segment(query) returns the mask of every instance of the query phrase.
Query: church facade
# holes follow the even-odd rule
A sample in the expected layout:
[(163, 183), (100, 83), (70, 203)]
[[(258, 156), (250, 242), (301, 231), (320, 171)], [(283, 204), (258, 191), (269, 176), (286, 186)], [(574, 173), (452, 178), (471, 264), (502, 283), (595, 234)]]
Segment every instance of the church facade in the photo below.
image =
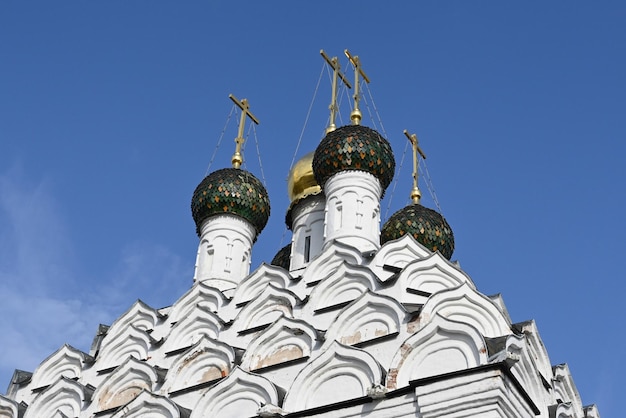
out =
[[(292, 232), (291, 243), (277, 253), (272, 262), (250, 271), (252, 247), (270, 216), (269, 195), (255, 175), (240, 168), (243, 126), (247, 118), (254, 119), (247, 102), (232, 98), (242, 111), (232, 167), (215, 171), (203, 179), (193, 194), (191, 208), (199, 239), (193, 286), (169, 307), (158, 310), (138, 301), (109, 326), (101, 326), (88, 354), (66, 344), (43, 360), (34, 372), (16, 371), (5, 395), (0, 395), (0, 418), (82, 417), (130, 418), (283, 417), (498, 417), (599, 418), (596, 405), (584, 406), (567, 365), (552, 365), (535, 322), (513, 323), (501, 297), (484, 295), (453, 259), (454, 243), (453, 231), (441, 214), (420, 204), (417, 182), (417, 137), (408, 135), (414, 150), (414, 186), (411, 204), (395, 213), (381, 227), (380, 202), (395, 173), (395, 159), (388, 141), (376, 131), (362, 125), (358, 104), (359, 77), (365, 78), (357, 57), (348, 56), (355, 69), (355, 100), (350, 125), (335, 128), (332, 103), (330, 127), (318, 147), (295, 164), (289, 176), (290, 203), (285, 221)], [(335, 58), (327, 60), (333, 69), (335, 84), (341, 75)]]

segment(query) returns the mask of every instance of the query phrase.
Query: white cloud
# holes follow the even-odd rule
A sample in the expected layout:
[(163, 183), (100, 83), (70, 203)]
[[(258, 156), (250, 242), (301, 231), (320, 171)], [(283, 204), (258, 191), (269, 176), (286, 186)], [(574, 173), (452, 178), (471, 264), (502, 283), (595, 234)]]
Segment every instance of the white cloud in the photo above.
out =
[(48, 181), (28, 182), (18, 167), (0, 175), (0, 271), (0, 334), (2, 338), (0, 345), (0, 392), (6, 389), (15, 368), (32, 372), (47, 357), (66, 343), (88, 352), (99, 323), (111, 323), (139, 297), (149, 304), (157, 304), (156, 308), (172, 304), (191, 284), (191, 272), (184, 268), (180, 258), (162, 245), (148, 243), (120, 244), (121, 249), (120, 261), (109, 271), (100, 273), (85, 283), (78, 270), (69, 236), (69, 225), (65, 222)]

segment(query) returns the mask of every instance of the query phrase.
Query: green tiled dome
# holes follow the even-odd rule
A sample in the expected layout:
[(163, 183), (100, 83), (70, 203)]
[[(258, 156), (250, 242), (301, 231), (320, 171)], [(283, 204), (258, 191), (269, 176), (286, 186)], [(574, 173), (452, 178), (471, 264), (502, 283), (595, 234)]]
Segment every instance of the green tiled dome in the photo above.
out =
[(270, 207), (269, 198), (266, 190), (259, 180), (250, 173), (244, 170), (232, 168), (225, 168), (211, 173), (199, 184), (194, 192), (191, 203), (192, 216), (196, 225), (196, 230), (199, 236), (201, 226), (204, 221), (214, 215), (225, 213), (237, 215), (245, 219), (255, 227), (257, 235), (261, 232), (267, 223), (270, 213)]
[(394, 213), (384, 225), (381, 232), (381, 244), (401, 237), (408, 233), (412, 235), (414, 239), (432, 251), (439, 251), (446, 259), (450, 259), (454, 250), (454, 236), (451, 228), (443, 216), (431, 209), (425, 207), (419, 204), (412, 204)]
[(278, 251), (272, 260), (270, 264), (281, 267), (289, 271), (290, 264), (291, 246), (292, 244), (290, 243)]
[(312, 164), (316, 182), (323, 186), (332, 175), (347, 170), (356, 170), (368, 172), (378, 178), (381, 184), (383, 191), (388, 187), (392, 180), (395, 168), (395, 162), (390, 143), (374, 130), (360, 125), (347, 125), (328, 133), (316, 149)]

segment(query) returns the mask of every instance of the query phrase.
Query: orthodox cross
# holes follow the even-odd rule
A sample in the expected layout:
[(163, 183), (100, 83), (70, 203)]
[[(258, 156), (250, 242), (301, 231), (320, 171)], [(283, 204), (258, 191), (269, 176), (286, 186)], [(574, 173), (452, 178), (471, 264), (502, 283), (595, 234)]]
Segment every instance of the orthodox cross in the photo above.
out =
[(241, 149), (244, 142), (245, 141), (243, 136), (246, 117), (247, 115), (255, 124), (259, 125), (259, 121), (249, 110), (249, 104), (246, 98), (240, 101), (232, 94), (229, 94), (229, 98), (242, 110), (239, 126), (238, 132), (238, 136), (235, 138), (236, 148), (235, 152), (232, 157), (231, 161), (233, 168), (239, 169), (243, 161), (243, 157), (241, 153)]
[(335, 118), (337, 110), (337, 79), (340, 78), (348, 88), (352, 88), (351, 87), (350, 83), (340, 71), (340, 65), (337, 57), (329, 58), (324, 50), (320, 50), (320, 53), (325, 60), (330, 66), (333, 70), (333, 75), (332, 92), (331, 103), (329, 107), (330, 111), (330, 122), (328, 128), (326, 129), (326, 133), (336, 130)]
[(424, 159), (426, 159), (426, 156), (418, 144), (418, 139), (416, 134), (409, 134), (406, 128), (403, 132), (412, 144), (413, 154), (413, 187), (411, 191), (410, 197), (415, 204), (420, 204), (421, 193), (418, 186), (418, 153)]
[(355, 71), (355, 78), (354, 85), (355, 83), (354, 100), (354, 108), (350, 115), (353, 125), (359, 125), (362, 118), (362, 115), (359, 109), (360, 92), (359, 85), (359, 74), (367, 83), (371, 82), (367, 76), (364, 72), (361, 66), (358, 56), (354, 56), (346, 49), (344, 52), (354, 67)]

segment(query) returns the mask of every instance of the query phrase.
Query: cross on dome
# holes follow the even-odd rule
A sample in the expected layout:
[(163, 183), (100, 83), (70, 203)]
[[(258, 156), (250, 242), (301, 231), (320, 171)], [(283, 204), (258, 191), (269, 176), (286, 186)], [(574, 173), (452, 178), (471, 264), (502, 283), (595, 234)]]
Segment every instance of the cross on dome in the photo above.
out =
[(245, 98), (240, 101), (232, 94), (229, 94), (229, 97), (242, 111), (238, 131), (238, 136), (235, 138), (236, 148), (231, 160), (233, 168), (239, 169), (243, 161), (243, 156), (241, 153), (241, 149), (243, 144), (245, 140), (243, 136), (246, 117), (247, 115), (255, 124), (259, 125), (259, 121), (249, 110), (249, 103)]
[(354, 102), (354, 108), (350, 116), (353, 125), (359, 125), (362, 118), (362, 115), (359, 108), (360, 93), (359, 84), (360, 76), (369, 84), (370, 80), (369, 79), (363, 70), (358, 56), (351, 55), (349, 51), (345, 48), (344, 53), (349, 59), (353, 66), (355, 71), (355, 78), (354, 85), (355, 83)]
[(425, 154), (418, 144), (418, 138), (416, 134), (409, 134), (406, 128), (403, 132), (408, 139), (412, 143), (413, 157), (413, 187), (411, 192), (410, 197), (415, 204), (420, 203), (421, 193), (418, 186), (418, 153), (423, 159), (427, 159)]
[(330, 66), (333, 70), (333, 76), (331, 104), (329, 105), (330, 113), (330, 122), (328, 128), (326, 129), (326, 133), (333, 132), (336, 128), (335, 120), (337, 109), (337, 79), (340, 78), (348, 88), (352, 88), (351, 87), (350, 83), (340, 71), (340, 65), (337, 56), (330, 58), (323, 49), (319, 51), (321, 55)]

